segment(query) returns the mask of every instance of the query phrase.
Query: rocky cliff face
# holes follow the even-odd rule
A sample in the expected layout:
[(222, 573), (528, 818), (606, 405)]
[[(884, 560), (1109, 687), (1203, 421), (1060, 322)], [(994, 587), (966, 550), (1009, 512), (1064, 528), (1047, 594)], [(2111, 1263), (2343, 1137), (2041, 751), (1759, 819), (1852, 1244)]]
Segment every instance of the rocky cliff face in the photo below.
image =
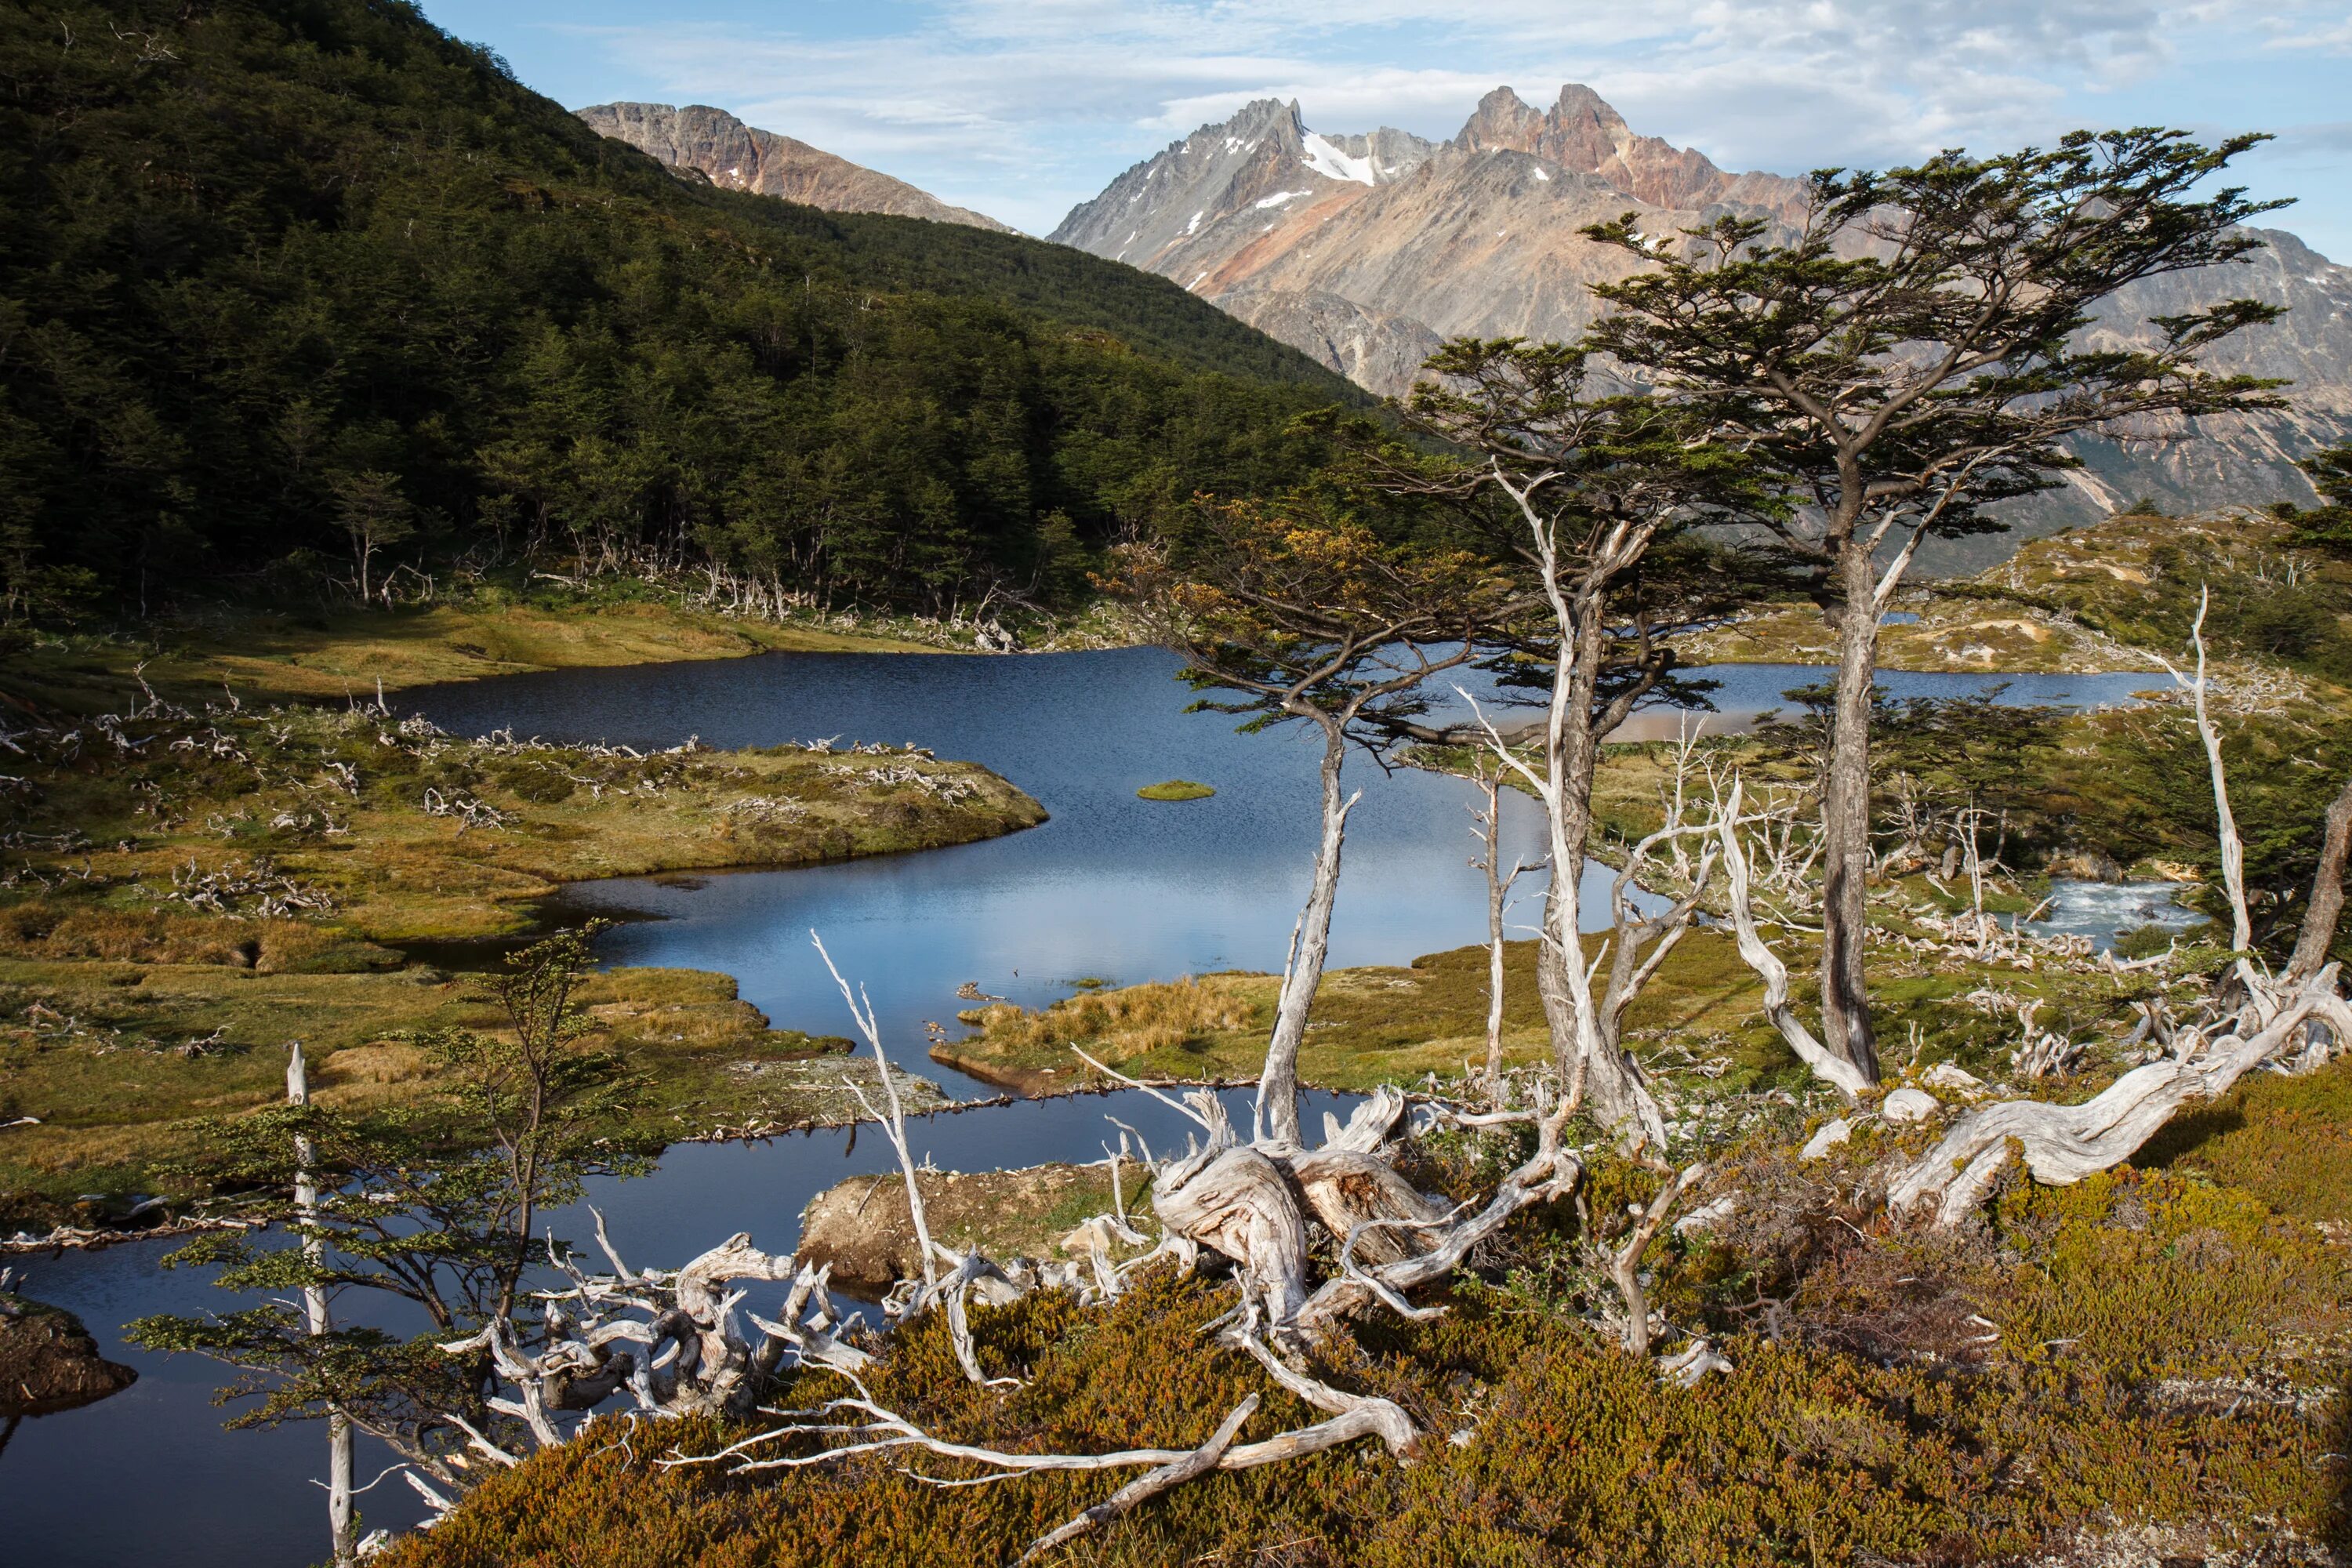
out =
[(617, 102), (578, 110), (579, 117), (602, 134), (629, 142), (675, 169), (691, 171), (724, 188), (750, 191), (833, 211), (884, 213), (1013, 233), (1009, 226), (982, 214), (948, 205), (922, 190), (786, 136), (751, 127), (728, 112), (707, 106)]
[[(1507, 87), (1487, 94), (1454, 139), (1434, 143), (1393, 129), (1340, 137), (1309, 131), (1297, 104), (1261, 100), (1126, 171), (1099, 196), (1073, 209), (1051, 238), (1160, 273), (1381, 395), (1407, 392), (1429, 347), (1455, 335), (1572, 338), (1592, 320), (1591, 283), (1627, 275), (1633, 258), (1582, 238), (1581, 227), (1633, 210), (1650, 232), (1670, 231), (1730, 210), (1791, 224), (1803, 216), (1805, 184), (1779, 174), (1725, 172), (1698, 152), (1638, 134), (1590, 88), (1570, 84), (1549, 110), (1537, 110)], [(2091, 335), (2111, 344), (2133, 341), (2147, 318), (2244, 296), (2287, 306), (2284, 321), (2248, 331), (2211, 360), (2214, 369), (2292, 380), (2294, 408), (2281, 417), (2143, 433), (2144, 440), (2084, 444), (2085, 467), (2066, 490), (2026, 505), (2019, 519), (2030, 532), (2098, 514), (2141, 496), (2185, 508), (2311, 495), (2291, 458), (2352, 432), (2352, 270), (2320, 258), (2290, 234), (2262, 231), (2268, 247), (2245, 266), (2159, 279), (2121, 294)]]

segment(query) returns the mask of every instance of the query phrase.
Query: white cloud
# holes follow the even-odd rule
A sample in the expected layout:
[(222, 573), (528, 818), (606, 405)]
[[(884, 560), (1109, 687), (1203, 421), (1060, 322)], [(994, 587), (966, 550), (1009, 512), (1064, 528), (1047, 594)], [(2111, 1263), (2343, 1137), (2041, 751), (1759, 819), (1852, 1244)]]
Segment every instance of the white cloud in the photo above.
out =
[[(2238, 60), (2274, 72), (2294, 54), (2352, 49), (2341, 1), (2142, 0), (1655, 0), (1641, 5), (1564, 5), (1559, 0), (1361, 0), (1321, 11), (1289, 0), (944, 0), (918, 27), (888, 35), (815, 37), (695, 26), (605, 29), (593, 34), (633, 77), (632, 95), (708, 101), (1041, 233), (1133, 161), (1257, 98), (1298, 99), (1311, 126), (1334, 133), (1393, 123), (1428, 136), (1450, 135), (1486, 89), (1507, 81), (1540, 107), (1565, 80), (1592, 84), (1639, 130), (1701, 149), (1726, 167), (1799, 172), (1822, 164), (1881, 164), (1955, 145), (1994, 147), (2045, 140), (2077, 122), (2230, 122), (2229, 107), (2195, 100), (2216, 66)], [(2321, 83), (2307, 106), (2247, 101), (2242, 118), (2326, 121), (2331, 89)], [(2303, 170), (2336, 155), (2335, 140), (2313, 134), (2296, 148)]]

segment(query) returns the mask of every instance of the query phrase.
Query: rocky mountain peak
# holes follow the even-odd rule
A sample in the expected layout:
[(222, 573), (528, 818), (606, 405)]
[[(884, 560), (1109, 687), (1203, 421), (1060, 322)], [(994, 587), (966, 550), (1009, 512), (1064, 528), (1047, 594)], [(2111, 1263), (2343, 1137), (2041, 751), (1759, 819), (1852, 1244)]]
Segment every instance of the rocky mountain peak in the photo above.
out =
[(725, 110), (711, 106), (617, 102), (579, 110), (577, 116), (603, 135), (626, 142), (676, 170), (687, 171), (724, 188), (751, 191), (833, 211), (884, 213), (1010, 232), (1009, 226), (982, 214), (951, 205), (918, 188), (790, 137), (750, 126)]
[(1465, 152), (1505, 150), (1534, 153), (1545, 126), (1545, 116), (1524, 101), (1511, 87), (1497, 87), (1483, 97), (1472, 115), (1451, 143)]
[(1690, 210), (1733, 197), (1735, 181), (1699, 153), (1633, 132), (1619, 112), (1589, 86), (1564, 84), (1551, 110), (1538, 112), (1506, 86), (1487, 94), (1450, 145), (1464, 153), (1507, 151), (1523, 153), (1570, 171), (1594, 174), (1644, 203)]
[[(1654, 233), (1696, 225), (1725, 209), (1769, 219), (1780, 237), (1804, 218), (1805, 182), (1769, 173), (1727, 174), (1701, 153), (1639, 133), (1591, 87), (1570, 82), (1544, 111), (1502, 86), (1486, 94), (1453, 140), (1435, 143), (1391, 128), (1349, 136), (1309, 130), (1298, 103), (1262, 99), (1127, 170), (1099, 196), (1073, 209), (1052, 238), (1160, 273), (1377, 393), (1407, 392), (1431, 350), (1452, 335), (1572, 340), (1599, 309), (1591, 285), (1626, 276), (1635, 262), (1583, 237), (1586, 226), (1634, 210)], [(2181, 313), (2242, 293), (2290, 308), (2283, 321), (2251, 331), (2215, 358), (2214, 369), (2292, 380), (2295, 409), (2264, 422), (2211, 422), (2196, 441), (2130, 449), (2089, 443), (2074, 487), (2083, 513), (2146, 494), (2190, 507), (2310, 494), (2290, 458), (2352, 431), (2352, 268), (2334, 266), (2282, 233), (2248, 267), (2156, 280), (2115, 300), (2084, 340), (2124, 350), (2146, 343), (2149, 316)], [(2068, 500), (2037, 502), (2036, 522), (2064, 521)]]

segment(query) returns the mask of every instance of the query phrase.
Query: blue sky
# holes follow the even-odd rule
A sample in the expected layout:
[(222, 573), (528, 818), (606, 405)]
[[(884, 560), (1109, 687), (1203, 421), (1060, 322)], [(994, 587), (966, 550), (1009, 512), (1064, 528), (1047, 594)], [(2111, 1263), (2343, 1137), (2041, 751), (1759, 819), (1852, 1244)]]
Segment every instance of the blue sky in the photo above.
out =
[(1433, 138), (1452, 135), (1485, 90), (1506, 83), (1542, 108), (1567, 80), (1593, 85), (1640, 131), (1702, 150), (1724, 167), (1798, 174), (1824, 164), (1882, 166), (1948, 145), (1990, 151), (2044, 141), (2074, 126), (2166, 123), (2210, 135), (2259, 128), (2280, 138), (2245, 161), (2243, 180), (2258, 195), (2301, 198), (2274, 221), (2340, 261), (2352, 258), (2352, 0), (2134, 4), (2134, 0), (1646, 0), (1637, 5), (1566, 0), (1360, 0), (1328, 7), (1268, 0), (875, 0), (824, 5), (789, 0), (423, 0), (436, 23), (505, 55), (523, 81), (572, 107), (619, 99), (711, 103), (1039, 234), (1129, 165), (1255, 97), (1297, 98), (1311, 128), (1342, 133), (1390, 123)]

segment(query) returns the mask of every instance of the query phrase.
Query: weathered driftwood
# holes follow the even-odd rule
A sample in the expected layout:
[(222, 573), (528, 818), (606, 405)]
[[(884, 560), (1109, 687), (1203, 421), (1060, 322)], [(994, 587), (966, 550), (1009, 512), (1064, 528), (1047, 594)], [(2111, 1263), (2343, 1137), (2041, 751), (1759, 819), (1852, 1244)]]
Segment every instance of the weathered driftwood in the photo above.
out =
[[(1257, 1394), (1246, 1395), (1200, 1447), (1190, 1449), (1136, 1448), (1098, 1454), (1020, 1453), (940, 1439), (877, 1402), (855, 1373), (842, 1373), (857, 1392), (809, 1409), (770, 1411), (784, 1422), (707, 1455), (673, 1453), (656, 1462), (665, 1468), (722, 1464), (734, 1473), (809, 1468), (879, 1451), (914, 1449), (988, 1468), (982, 1481), (1026, 1474), (1081, 1472), (1152, 1467), (1149, 1473), (1031, 1543), (1019, 1561), (1028, 1562), (1179, 1484), (1216, 1471), (1246, 1469), (1318, 1453), (1367, 1437), (1378, 1437), (1396, 1458), (1404, 1458), (1423, 1435), (1403, 1409), (1390, 1400), (1339, 1391), (1285, 1363), (1258, 1338), (1255, 1308), (1249, 1308), (1243, 1326), (1227, 1338), (1254, 1357), (1281, 1386), (1330, 1418), (1249, 1444), (1236, 1443), (1241, 1429), (1260, 1405)], [(807, 1452), (757, 1454), (758, 1450), (803, 1442), (814, 1443)]]
[(1153, 1208), (1166, 1227), (1232, 1260), (1239, 1268), (1245, 1289), (1261, 1302), (1268, 1318), (1279, 1325), (1291, 1322), (1305, 1301), (1307, 1236), (1304, 1215), (1286, 1173), (1270, 1156), (1252, 1147), (1234, 1144), (1206, 1148), (1169, 1166), (1152, 1194)]
[(1436, 1222), (1446, 1216), (1447, 1207), (1416, 1190), (1386, 1161), (1373, 1154), (1328, 1147), (1296, 1155), (1287, 1163), (1309, 1210), (1333, 1237), (1349, 1237), (1361, 1226), (1374, 1226), (1353, 1250), (1358, 1257), (1378, 1263), (1394, 1262), (1425, 1249), (1417, 1230), (1382, 1223), (1401, 1220)]
[(1693, 1164), (1664, 1184), (1609, 1258), (1609, 1274), (1625, 1306), (1624, 1342), (1629, 1352), (1646, 1357), (1651, 1347), (1652, 1329), (1645, 1289), (1641, 1279), (1641, 1264), (1647, 1249), (1676, 1205), (1706, 1174), (1704, 1164)]
[[(1565, 1098), (1538, 1109), (1538, 1148), (1529, 1159), (1505, 1176), (1483, 1210), (1429, 1229), (1426, 1247), (1413, 1255), (1368, 1270), (1349, 1269), (1325, 1283), (1301, 1310), (1294, 1326), (1307, 1335), (1450, 1274), (1466, 1260), (1474, 1248), (1519, 1212), (1536, 1203), (1565, 1198), (1582, 1175), (1580, 1163), (1560, 1146), (1560, 1132), (1574, 1104)], [(1359, 1237), (1352, 1232), (1342, 1250), (1343, 1258), (1352, 1251)]]
[(2330, 964), (2292, 996), (2248, 1037), (2228, 1033), (2206, 1047), (2200, 1037), (2185, 1037), (2189, 1053), (2134, 1068), (2095, 1098), (2074, 1107), (2011, 1100), (1966, 1112), (1932, 1152), (1898, 1175), (1889, 1190), (1888, 1205), (1900, 1215), (1933, 1209), (1936, 1224), (1952, 1226), (1974, 1209), (2018, 1147), (2035, 1180), (2053, 1185), (2070, 1184), (2132, 1156), (2187, 1103), (2225, 1093), (2243, 1074), (2276, 1058), (2315, 1012), (2332, 1016), (2345, 1006), (2336, 989), (2336, 966)]

